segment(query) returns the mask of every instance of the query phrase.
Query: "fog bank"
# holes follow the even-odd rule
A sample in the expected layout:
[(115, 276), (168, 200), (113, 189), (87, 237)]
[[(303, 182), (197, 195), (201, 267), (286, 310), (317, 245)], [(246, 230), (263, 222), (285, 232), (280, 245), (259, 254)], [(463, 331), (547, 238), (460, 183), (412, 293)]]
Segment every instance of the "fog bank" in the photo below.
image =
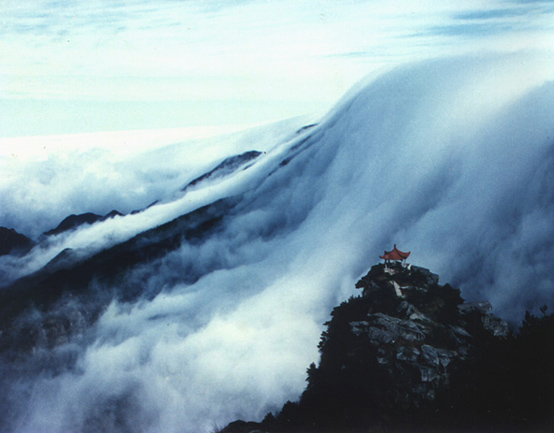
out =
[[(549, 55), (523, 53), (507, 55), (465, 56), (408, 64), (371, 77), (361, 83), (314, 125), (289, 123), (267, 126), (230, 141), (197, 166), (187, 165), (186, 144), (166, 148), (113, 167), (113, 177), (146, 172), (151, 180), (151, 197), (163, 200), (143, 214), (115, 219), (75, 231), (65, 238), (65, 246), (102, 248), (224, 197), (235, 197), (238, 203), (222, 217), (221, 228), (195, 242), (183, 242), (176, 250), (127, 271), (124, 284), (157, 295), (125, 303), (112, 302), (92, 328), (64, 344), (27, 355), (25, 378), (14, 365), (2, 365), (3, 381), (9, 387), (12, 410), (7, 431), (28, 432), (40, 431), (189, 432), (207, 431), (237, 418), (257, 419), (302, 392), (307, 365), (317, 360), (317, 339), (333, 305), (355, 293), (354, 282), (393, 244), (412, 252), (411, 261), (441, 275), (441, 282), (459, 286), (465, 299), (490, 299), (498, 315), (517, 322), (527, 309), (535, 311), (544, 304), (554, 306), (553, 282), (554, 160), (554, 69)], [(123, 193), (94, 178), (92, 183), (67, 183), (62, 202), (82, 201), (90, 208), (106, 201), (105, 209), (116, 208)], [(247, 150), (264, 151), (250, 166), (183, 193), (180, 188), (227, 157)], [(25, 217), (14, 210), (8, 221), (24, 223), (45, 211), (28, 208)], [(138, 217), (143, 218), (135, 231), (116, 237)], [(16, 197), (14, 187), (4, 190), (3, 197)], [(199, 276), (193, 283), (186, 283), (188, 271)], [(31, 173), (35, 169), (24, 166), (19, 173)], [(93, 164), (103, 161), (100, 153)]]

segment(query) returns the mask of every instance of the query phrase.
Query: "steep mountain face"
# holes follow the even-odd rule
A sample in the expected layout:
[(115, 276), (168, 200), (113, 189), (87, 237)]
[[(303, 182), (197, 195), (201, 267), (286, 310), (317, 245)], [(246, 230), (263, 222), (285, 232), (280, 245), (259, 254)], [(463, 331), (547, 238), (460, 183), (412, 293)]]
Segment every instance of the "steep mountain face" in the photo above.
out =
[(550, 388), (554, 383), (551, 357), (554, 353), (554, 315), (538, 318), (528, 314), (518, 335), (511, 334), (506, 322), (491, 313), (491, 305), (487, 301), (465, 302), (460, 295), (460, 291), (447, 284), (440, 286), (438, 276), (424, 268), (396, 263), (374, 266), (355, 286), (363, 291), (361, 296), (352, 297), (333, 310), (319, 345), (321, 356), (318, 367), (313, 362), (307, 370), (307, 385), (297, 404), (289, 401), (276, 414), (268, 413), (262, 422), (233, 421), (221, 433), (286, 432), (416, 432), (439, 431), (472, 432), (546, 432), (554, 419), (549, 406), (554, 402)]
[(407, 418), (415, 417), (448, 389), (452, 374), (490, 340), (506, 338), (509, 333), (508, 324), (490, 313), (491, 307), (487, 302), (464, 303), (459, 290), (447, 285), (438, 285), (438, 276), (423, 268), (393, 264), (375, 266), (355, 285), (364, 292), (361, 297), (352, 298), (333, 310), (332, 319), (320, 342), (321, 359), (318, 368), (312, 365), (308, 371), (308, 385), (299, 404), (301, 412), (316, 415), (314, 430), (325, 430), (362, 428), (383, 423), (394, 426), (397, 416), (399, 422), (406, 423)]
[[(424, 399), (434, 399), (437, 388), (449, 382), (449, 365), (458, 360), (464, 360), (474, 348), (475, 340), (474, 335), (487, 332), (496, 337), (507, 337), (509, 329), (506, 323), (491, 313), (492, 307), (487, 301), (464, 303), (458, 290), (448, 285), (438, 285), (438, 276), (425, 269), (414, 266), (407, 268), (396, 265), (383, 266), (377, 264), (356, 286), (363, 289), (362, 303), (366, 303), (367, 315), (361, 320), (348, 322), (357, 338), (366, 339), (375, 350), (377, 363), (383, 366), (391, 377), (401, 378), (407, 388), (404, 395), (398, 394), (395, 403), (416, 405)], [(323, 340), (322, 350), (327, 344)]]

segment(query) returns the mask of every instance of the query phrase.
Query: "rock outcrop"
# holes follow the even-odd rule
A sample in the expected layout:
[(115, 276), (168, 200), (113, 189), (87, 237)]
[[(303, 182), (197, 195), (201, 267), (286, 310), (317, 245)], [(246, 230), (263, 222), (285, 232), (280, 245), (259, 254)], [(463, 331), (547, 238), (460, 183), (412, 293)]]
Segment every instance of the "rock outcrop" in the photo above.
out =
[(387, 266), (377, 264), (358, 283), (356, 287), (363, 290), (362, 297), (349, 301), (367, 305), (366, 317), (347, 322), (356, 339), (352, 351), (359, 345), (369, 344), (375, 351), (375, 362), (392, 377), (403, 377), (402, 386), (404, 391), (397, 394), (396, 402), (408, 405), (420, 405), (422, 401), (433, 399), (440, 388), (448, 384), (452, 366), (457, 361), (465, 361), (479, 343), (475, 338), (477, 334), (487, 334), (491, 337), (504, 338), (509, 334), (508, 324), (492, 314), (492, 305), (487, 302), (464, 303), (459, 291), (448, 285), (438, 285), (439, 276), (424, 268), (395, 264)]
[[(439, 276), (424, 268), (396, 263), (375, 265), (356, 285), (362, 295), (352, 297), (334, 309), (319, 344), (321, 356), (319, 365), (312, 364), (308, 369), (307, 386), (298, 403), (287, 402), (276, 416), (270, 414), (260, 423), (235, 422), (223, 429), (224, 433), (277, 432), (321, 432), (424, 431), (428, 428), (436, 429), (451, 428), (457, 417), (465, 417), (473, 408), (460, 403), (468, 394), (466, 390), (458, 391), (466, 384), (460, 384), (460, 371), (472, 371), (480, 359), (486, 359), (485, 365), (491, 364), (490, 349), (512, 338), (507, 323), (492, 314), (492, 305), (486, 301), (466, 303), (462, 298), (459, 291), (448, 284), (439, 285)], [(454, 381), (456, 389), (451, 389)]]

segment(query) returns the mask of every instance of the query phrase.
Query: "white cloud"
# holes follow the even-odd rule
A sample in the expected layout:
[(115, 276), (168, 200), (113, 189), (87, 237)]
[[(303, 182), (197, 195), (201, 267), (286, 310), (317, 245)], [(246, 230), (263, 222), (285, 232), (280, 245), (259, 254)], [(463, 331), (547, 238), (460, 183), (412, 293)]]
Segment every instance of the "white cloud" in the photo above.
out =
[[(210, 141), (217, 151), (202, 154), (202, 147), (194, 148), (205, 163), (248, 149), (267, 150), (250, 169), (191, 193), (192, 205), (178, 196), (144, 214), (145, 220), (122, 219), (77, 232), (65, 239), (65, 246), (98, 242), (108, 233), (136, 232), (218, 198), (241, 194), (240, 204), (225, 216), (223, 227), (202, 241), (186, 243), (171, 253), (131, 270), (117, 290), (137, 289), (145, 297), (136, 303), (112, 304), (82, 342), (83, 350), (74, 369), (49, 379), (39, 376), (28, 384), (34, 389), (26, 417), (19, 420), (18, 432), (35, 431), (51, 426), (54, 432), (101, 425), (100, 430), (124, 430), (138, 424), (147, 432), (204, 431), (237, 418), (261, 418), (266, 411), (278, 408), (286, 399), (294, 399), (303, 388), (305, 368), (317, 358), (316, 346), (319, 334), (332, 306), (354, 293), (354, 283), (392, 242), (412, 252), (413, 262), (439, 273), (443, 283), (459, 284), (466, 299), (490, 299), (500, 314), (516, 321), (526, 309), (554, 303), (550, 290), (552, 265), (551, 222), (554, 217), (554, 189), (552, 185), (554, 131), (551, 121), (554, 93), (552, 70), (540, 55), (520, 53), (516, 55), (467, 56), (416, 63), (372, 77), (361, 88), (339, 104), (320, 124), (297, 135), (299, 122), (264, 127), (242, 136)], [(112, 167), (132, 173), (138, 168), (152, 176), (154, 189), (164, 186), (169, 197), (180, 182), (169, 181), (155, 168), (158, 161), (168, 161), (170, 171), (187, 162), (187, 144), (154, 151)], [(85, 187), (77, 182), (67, 187), (77, 193)], [(128, 423), (116, 427), (114, 418)], [(88, 204), (98, 200), (88, 196)]]
[[(0, 46), (1, 97), (6, 101), (55, 100), (54, 105), (23, 105), (19, 114), (7, 108), (0, 136), (44, 131), (57, 112), (55, 131), (109, 129), (137, 118), (149, 127), (171, 118), (176, 124), (211, 125), (248, 124), (326, 106), (364, 74), (384, 65), (390, 69), (382, 75), (374, 74), (325, 116), (297, 156), (278, 168), (300, 138), (294, 131), (311, 120), (268, 126), (248, 133), (190, 141), (189, 131), (116, 134), (109, 133), (0, 140), (0, 223), (34, 236), (54, 226), (70, 213), (132, 211), (160, 199), (163, 203), (140, 215), (118, 218), (53, 239), (46, 250), (35, 250), (24, 263), (3, 257), (0, 265), (14, 276), (36, 270), (65, 248), (102, 248), (224, 196), (244, 194), (238, 210), (227, 216), (222, 230), (199, 244), (190, 244), (130, 271), (119, 289), (134, 287), (151, 299), (129, 304), (112, 304), (83, 338), (51, 351), (44, 349), (28, 360), (26, 380), (10, 383), (17, 431), (138, 431), (203, 431), (237, 418), (259, 418), (303, 390), (305, 368), (317, 358), (316, 343), (331, 307), (354, 292), (353, 284), (392, 242), (412, 251), (413, 261), (440, 273), (442, 281), (460, 285), (466, 298), (488, 298), (506, 318), (519, 318), (525, 309), (553, 302), (551, 291), (553, 205), (552, 110), (554, 104), (552, 56), (490, 55), (491, 48), (509, 52), (523, 48), (553, 46), (551, 10), (512, 2), (373, 2), (287, 1), (263, 2), (157, 2), (152, 6), (137, 2), (69, 4), (62, 2), (2, 3), (3, 42)], [(252, 149), (268, 152), (251, 169), (182, 197), (178, 190), (227, 156)], [(397, 63), (452, 52), (476, 55), (392, 68)], [(127, 102), (128, 116), (117, 123), (119, 105), (86, 105), (96, 101)], [(73, 369), (63, 369), (72, 355), (78, 359)], [(142, 106), (154, 100), (169, 104)], [(94, 111), (107, 111), (96, 119)]]

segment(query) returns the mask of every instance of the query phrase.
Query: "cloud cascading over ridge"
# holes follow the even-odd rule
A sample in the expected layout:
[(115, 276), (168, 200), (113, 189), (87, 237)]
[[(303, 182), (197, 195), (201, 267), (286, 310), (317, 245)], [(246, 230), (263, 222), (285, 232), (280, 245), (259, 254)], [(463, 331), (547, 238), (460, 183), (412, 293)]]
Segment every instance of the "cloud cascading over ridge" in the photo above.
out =
[[(298, 396), (303, 387), (305, 367), (317, 359), (317, 338), (332, 306), (354, 293), (354, 283), (394, 242), (402, 249), (411, 250), (413, 263), (431, 268), (445, 281), (459, 286), (467, 299), (490, 299), (499, 315), (517, 322), (526, 310), (554, 304), (552, 273), (554, 202), (554, 126), (551, 114), (554, 107), (554, 69), (548, 55), (522, 53), (506, 55), (466, 56), (412, 63), (368, 78), (336, 105), (318, 124), (301, 130), (296, 121), (262, 128), (225, 145), (234, 151), (206, 161), (205, 171), (225, 157), (248, 150), (264, 151), (249, 168), (203, 184), (191, 192), (178, 193), (183, 184), (201, 174), (201, 170), (175, 182), (163, 202), (149, 209), (153, 227), (220, 199), (233, 198), (210, 234), (181, 243), (177, 248), (128, 269), (119, 283), (107, 288), (93, 280), (89, 290), (113, 292), (136, 289), (137, 297), (110, 303), (92, 327), (64, 342), (26, 355), (18, 367), (3, 362), (2, 369), (17, 379), (2, 379), (10, 391), (9, 431), (140, 431), (151, 432), (206, 431), (237, 418), (257, 418)], [(52, 248), (85, 248), (88, 241), (122, 242), (141, 230), (114, 239), (104, 235), (121, 231), (138, 213), (77, 230), (53, 243)], [(186, 160), (186, 151), (158, 150)], [(69, 299), (57, 308), (82, 308)], [(153, 188), (170, 184), (160, 175)], [(89, 204), (102, 198), (87, 197)]]

